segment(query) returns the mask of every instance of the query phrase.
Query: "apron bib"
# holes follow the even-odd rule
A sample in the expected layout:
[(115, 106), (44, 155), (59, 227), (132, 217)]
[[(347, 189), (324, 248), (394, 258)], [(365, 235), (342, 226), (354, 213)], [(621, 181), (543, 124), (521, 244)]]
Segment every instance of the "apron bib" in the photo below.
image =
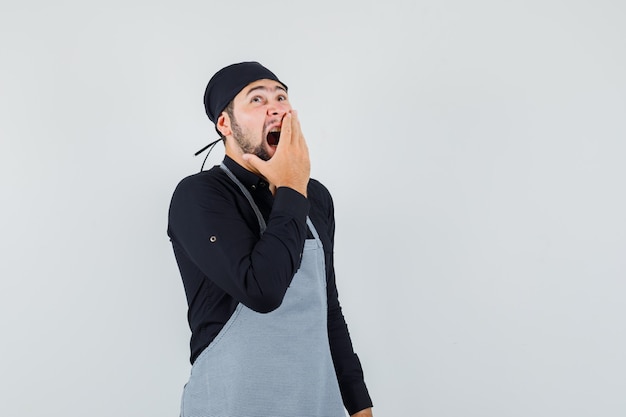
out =
[[(184, 389), (181, 407), (181, 417), (344, 417), (345, 413), (331, 356), (327, 330), (327, 303), (325, 261), (322, 243), (311, 221), (307, 216), (307, 223), (314, 237), (305, 241), (301, 265), (294, 277), (279, 308), (269, 313), (257, 313), (240, 303), (233, 314), (212, 342), (198, 357), (192, 366), (190, 378)], [(223, 164), (221, 167), (240, 188), (252, 206), (259, 220), (262, 234), (266, 228), (265, 221), (248, 191)]]

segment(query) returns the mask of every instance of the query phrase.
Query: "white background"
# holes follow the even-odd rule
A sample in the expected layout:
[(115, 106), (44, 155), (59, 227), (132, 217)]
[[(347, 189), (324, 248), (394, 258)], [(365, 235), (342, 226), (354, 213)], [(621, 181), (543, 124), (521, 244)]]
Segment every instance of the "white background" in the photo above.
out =
[[(216, 137), (201, 102), (209, 76), (226, 64), (258, 59), (288, 84), (312, 153), (312, 176), (326, 184), (336, 200), (336, 267), (341, 300), (375, 405), (375, 416), (491, 417), (512, 416), (626, 416), (626, 192), (626, 7), (624, 1), (312, 1), (171, 1), (2, 1), (0, 8), (0, 233), (0, 416), (176, 416), (189, 369), (185, 294), (166, 233), (168, 203), (177, 181), (199, 169), (202, 159), (192, 153)], [(221, 144), (208, 159), (209, 167), (222, 159)]]

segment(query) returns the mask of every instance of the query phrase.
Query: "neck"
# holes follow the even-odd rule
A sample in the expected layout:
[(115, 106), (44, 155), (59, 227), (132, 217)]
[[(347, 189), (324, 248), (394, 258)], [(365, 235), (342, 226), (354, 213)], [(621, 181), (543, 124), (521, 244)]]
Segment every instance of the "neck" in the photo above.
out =
[(269, 183), (270, 188), (273, 194), (276, 187), (267, 180), (254, 166), (247, 161), (243, 159), (243, 152), (239, 146), (233, 145), (234, 140), (233, 142), (232, 138), (226, 139), (225, 154), (233, 160), (238, 164), (247, 170), (262, 178)]

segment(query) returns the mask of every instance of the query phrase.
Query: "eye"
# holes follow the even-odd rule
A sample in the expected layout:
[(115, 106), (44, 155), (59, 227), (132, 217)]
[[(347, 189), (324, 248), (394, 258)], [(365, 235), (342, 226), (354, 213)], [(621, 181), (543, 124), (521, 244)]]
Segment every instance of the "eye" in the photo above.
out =
[(287, 96), (283, 95), (279, 95), (277, 99), (279, 101), (286, 101), (288, 100)]
[(263, 100), (264, 99), (260, 96), (253, 96), (250, 101), (252, 103), (261, 103)]

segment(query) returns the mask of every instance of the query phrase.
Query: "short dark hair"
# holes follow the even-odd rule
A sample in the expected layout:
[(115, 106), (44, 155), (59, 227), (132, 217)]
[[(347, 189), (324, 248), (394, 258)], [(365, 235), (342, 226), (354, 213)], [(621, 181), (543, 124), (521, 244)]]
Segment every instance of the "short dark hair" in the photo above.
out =
[(231, 100), (223, 111), (228, 115), (231, 120), (234, 118), (234, 100), (235, 99)]
[[(234, 99), (228, 103), (226, 107), (223, 111), (224, 112), (228, 115), (231, 121), (231, 124), (234, 119)], [(218, 134), (218, 135), (223, 136), (221, 132), (219, 130), (216, 122), (215, 127), (215, 129)]]

